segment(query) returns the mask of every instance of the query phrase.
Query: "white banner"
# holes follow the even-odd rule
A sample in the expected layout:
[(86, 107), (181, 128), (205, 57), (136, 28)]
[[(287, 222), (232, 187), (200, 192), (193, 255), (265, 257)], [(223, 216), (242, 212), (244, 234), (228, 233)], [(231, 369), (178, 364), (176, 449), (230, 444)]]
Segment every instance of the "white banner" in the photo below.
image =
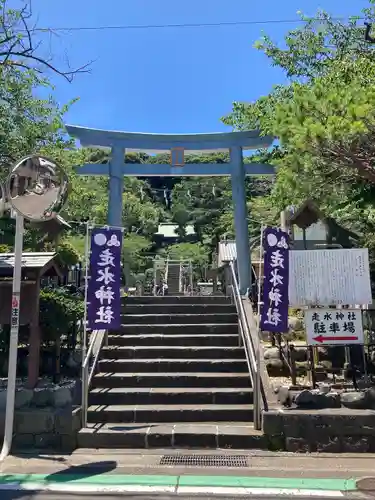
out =
[(311, 306), (351, 305), (358, 304), (363, 305), (372, 303), (372, 298), (369, 267), (368, 249), (332, 249), (330, 250), (291, 250), (289, 261), (289, 303), (290, 307)]

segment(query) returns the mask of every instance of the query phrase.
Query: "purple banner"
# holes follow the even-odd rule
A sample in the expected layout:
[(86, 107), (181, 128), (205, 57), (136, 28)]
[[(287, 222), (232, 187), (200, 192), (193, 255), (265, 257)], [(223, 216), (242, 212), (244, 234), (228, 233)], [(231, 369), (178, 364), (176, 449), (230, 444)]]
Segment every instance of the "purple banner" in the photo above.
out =
[(288, 295), (289, 279), (289, 235), (285, 232), (277, 228), (267, 227), (263, 233), (264, 265), (263, 300), (260, 322), (260, 326), (261, 330), (276, 333), (286, 333), (288, 330), (288, 313), (289, 299)]
[(87, 294), (87, 327), (93, 330), (104, 329), (109, 330), (118, 329), (121, 325), (121, 298), (120, 294), (121, 276), (121, 264), (122, 230), (107, 227), (93, 230), (91, 237), (90, 272), (90, 276)]

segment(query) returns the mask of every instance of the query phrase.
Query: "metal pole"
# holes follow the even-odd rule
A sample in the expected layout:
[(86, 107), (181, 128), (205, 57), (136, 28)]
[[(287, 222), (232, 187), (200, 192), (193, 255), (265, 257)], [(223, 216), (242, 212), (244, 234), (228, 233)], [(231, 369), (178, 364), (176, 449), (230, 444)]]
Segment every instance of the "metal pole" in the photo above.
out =
[(21, 284), (22, 262), (23, 242), (24, 220), (23, 216), (15, 212), (15, 220), (16, 224), (15, 231), (14, 256), (14, 263), (11, 312), (11, 326), (10, 335), (9, 358), (6, 407), (4, 438), (3, 446), (0, 457), (0, 461), (4, 460), (8, 455), (10, 451), (12, 443), (15, 402), (18, 345), (19, 327), (20, 300)]
[(193, 264), (191, 259), (189, 262), (189, 279), (190, 283), (191, 295), (193, 295)]
[(89, 230), (89, 224), (87, 221), (86, 225), (85, 244), (85, 283), (84, 306), (83, 331), (82, 346), (81, 345), (82, 351), (82, 426), (85, 427), (87, 426), (87, 414), (88, 382), (88, 363), (86, 362), (87, 344), (87, 306), (88, 290), (89, 268), (90, 249)]
[(90, 251), (89, 228), (89, 224), (87, 221), (86, 225), (85, 244), (85, 283), (84, 306), (83, 331), (82, 352), (82, 356), (84, 362), (87, 350), (87, 304), (88, 290), (89, 268)]
[(183, 266), (182, 259), (180, 256), (179, 273), (179, 293), (182, 293), (183, 281)]
[(254, 426), (255, 430), (260, 430), (262, 426), (261, 423), (261, 386), (260, 363), (260, 341), (258, 337), (256, 352), (256, 371), (255, 375), (254, 400)]
[(82, 368), (82, 412), (81, 419), (82, 427), (85, 428), (87, 427), (87, 422), (88, 402), (88, 396), (89, 384), (88, 386), (89, 369), (88, 362), (85, 362)]
[(156, 258), (155, 256), (153, 263), (153, 288), (152, 293), (155, 297), (156, 295), (156, 283), (157, 277), (156, 262)]
[(258, 326), (258, 331), (260, 336), (260, 327), (259, 329), (260, 322), (261, 300), (261, 285), (263, 277), (262, 274), (263, 270), (262, 266), (263, 262), (262, 263), (263, 255), (263, 225), (261, 225), (260, 246), (259, 253), (259, 257), (258, 278), (258, 302), (257, 306)]
[(287, 212), (286, 210), (282, 210), (280, 214), (280, 226), (283, 232), (288, 232), (287, 223)]
[(261, 288), (262, 270), (263, 248), (263, 225), (261, 226), (260, 245), (260, 255), (258, 283), (258, 301), (257, 308), (258, 320), (257, 329), (258, 333), (257, 338), (257, 342), (255, 355), (256, 359), (256, 365), (255, 384), (254, 391), (255, 389), (254, 409), (255, 411), (254, 426), (256, 430), (261, 430), (261, 373), (260, 350), (261, 337), (260, 324), (261, 302)]

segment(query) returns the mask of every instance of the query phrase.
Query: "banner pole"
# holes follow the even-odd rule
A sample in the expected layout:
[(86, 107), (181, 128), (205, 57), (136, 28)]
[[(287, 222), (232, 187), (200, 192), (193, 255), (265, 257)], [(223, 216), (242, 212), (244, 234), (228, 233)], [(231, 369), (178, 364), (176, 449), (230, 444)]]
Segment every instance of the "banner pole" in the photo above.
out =
[(261, 333), (260, 324), (261, 302), (261, 287), (262, 273), (263, 245), (263, 224), (261, 225), (260, 244), (260, 253), (259, 251), (260, 258), (258, 270), (258, 295), (257, 314), (258, 318), (257, 329), (257, 342), (255, 355), (256, 359), (256, 368), (255, 385), (254, 389), (256, 394), (257, 406), (254, 417), (254, 425), (255, 429), (260, 430), (261, 428), (261, 404), (262, 400), (261, 395), (261, 358), (260, 360), (261, 352)]
[(262, 274), (263, 270), (262, 263), (263, 265), (262, 259), (263, 261), (263, 231), (264, 227), (262, 223), (261, 227), (260, 242), (259, 257), (258, 278), (258, 301), (257, 306), (258, 326), (258, 330), (260, 334), (260, 321), (261, 301), (261, 285), (263, 277)]
[(86, 363), (87, 343), (87, 311), (88, 303), (87, 305), (88, 291), (89, 269), (90, 246), (89, 233), (89, 222), (86, 222), (85, 243), (85, 276), (84, 280), (85, 284), (84, 303), (83, 332), (81, 349), (82, 349), (82, 416), (81, 422), (83, 428), (87, 427), (87, 423), (88, 391), (89, 387), (88, 386), (88, 364)]
[(85, 283), (84, 306), (83, 330), (82, 349), (82, 357), (83, 363), (86, 357), (87, 347), (87, 305), (88, 291), (89, 269), (90, 246), (89, 233), (89, 224), (90, 223), (86, 222), (85, 245)]

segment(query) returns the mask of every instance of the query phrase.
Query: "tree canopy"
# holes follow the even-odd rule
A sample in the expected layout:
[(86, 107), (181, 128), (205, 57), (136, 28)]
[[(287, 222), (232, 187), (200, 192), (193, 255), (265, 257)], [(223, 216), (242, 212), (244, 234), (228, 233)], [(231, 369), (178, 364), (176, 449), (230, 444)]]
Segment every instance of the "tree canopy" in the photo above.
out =
[(363, 236), (362, 243), (374, 247), (368, 235), (374, 232), (375, 159), (374, 154), (374, 75), (375, 68), (374, 45), (366, 42), (363, 17), (370, 23), (375, 22), (375, 1), (370, 0), (368, 7), (346, 22), (334, 19), (328, 12), (320, 11), (312, 19), (301, 14), (303, 26), (287, 33), (282, 48), (276, 44), (266, 34), (254, 45), (269, 57), (271, 64), (284, 70), (290, 83), (276, 86), (269, 95), (263, 97), (252, 103), (233, 103), (233, 111), (223, 121), (237, 129), (260, 127), (262, 132), (274, 134), (278, 139), (278, 146), (266, 153), (268, 160), (278, 167), (276, 179), (270, 194), (260, 199), (265, 211), (276, 220), (279, 211), (290, 205), (296, 205), (308, 198), (315, 199), (324, 212)]

